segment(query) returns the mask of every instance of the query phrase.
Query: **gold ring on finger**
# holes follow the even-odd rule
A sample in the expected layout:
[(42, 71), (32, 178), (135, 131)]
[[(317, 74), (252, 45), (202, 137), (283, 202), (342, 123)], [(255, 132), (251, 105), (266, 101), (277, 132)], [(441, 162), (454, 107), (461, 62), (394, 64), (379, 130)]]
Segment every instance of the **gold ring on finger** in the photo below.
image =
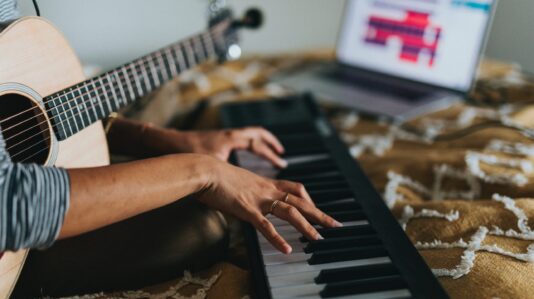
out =
[(279, 204), (280, 200), (274, 200), (272, 204), (269, 211), (269, 214), (272, 214), (277, 205)]
[(289, 198), (289, 193), (286, 193), (286, 195), (283, 201), (284, 203), (288, 203), (287, 202)]

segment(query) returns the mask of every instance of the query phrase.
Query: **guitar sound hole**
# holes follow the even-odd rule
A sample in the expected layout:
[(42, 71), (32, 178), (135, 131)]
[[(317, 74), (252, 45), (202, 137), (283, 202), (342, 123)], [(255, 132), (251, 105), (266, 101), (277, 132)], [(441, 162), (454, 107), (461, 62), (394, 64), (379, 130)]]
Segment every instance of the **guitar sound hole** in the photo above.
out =
[(2, 134), (6, 143), (6, 148), (13, 161), (24, 163), (34, 163), (45, 164), (49, 156), (51, 140), (50, 131), (43, 110), (33, 101), (26, 97), (19, 94), (12, 93), (0, 95), (0, 126)]

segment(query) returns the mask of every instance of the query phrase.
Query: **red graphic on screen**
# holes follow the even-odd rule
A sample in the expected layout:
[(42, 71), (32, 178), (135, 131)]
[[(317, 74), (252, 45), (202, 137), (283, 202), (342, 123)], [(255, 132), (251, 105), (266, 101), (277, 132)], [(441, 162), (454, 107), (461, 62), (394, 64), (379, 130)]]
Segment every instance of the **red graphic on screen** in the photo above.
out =
[(434, 65), (437, 50), (440, 39), (442, 28), (432, 24), (427, 13), (407, 11), (405, 19), (400, 21), (395, 19), (377, 16), (371, 16), (368, 23), (368, 27), (365, 42), (377, 45), (387, 46), (388, 40), (392, 38), (400, 39), (402, 44), (399, 58), (404, 61), (413, 63), (417, 63), (422, 55), (428, 55), (429, 59), (429, 68)]

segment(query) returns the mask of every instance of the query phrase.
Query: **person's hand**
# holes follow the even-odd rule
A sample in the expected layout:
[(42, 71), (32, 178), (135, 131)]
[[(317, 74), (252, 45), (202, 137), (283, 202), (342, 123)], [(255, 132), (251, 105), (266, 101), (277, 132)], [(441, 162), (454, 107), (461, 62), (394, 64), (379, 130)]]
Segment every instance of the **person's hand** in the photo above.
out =
[[(342, 225), (316, 208), (302, 184), (279, 180), (273, 180), (259, 176), (244, 169), (216, 161), (210, 164), (210, 177), (206, 186), (197, 199), (211, 207), (233, 215), (241, 219), (249, 222), (264, 235), (267, 240), (277, 249), (286, 254), (292, 251), (291, 246), (282, 238), (273, 225), (265, 216), (269, 213), (288, 222), (310, 240), (316, 240), (322, 238), (314, 226), (310, 222), (327, 227), (338, 227)], [(279, 201), (271, 212), (275, 200)]]
[(271, 133), (263, 128), (255, 127), (247, 127), (249, 128), (225, 130), (205, 131), (180, 131), (165, 129), (154, 129), (149, 132), (150, 142), (153, 146), (161, 145), (166, 148), (165, 153), (177, 153), (182, 152), (205, 154), (211, 155), (223, 161), (227, 161), (230, 155), (233, 150), (243, 149), (248, 150), (268, 160), (278, 167), (283, 168), (287, 166), (287, 162), (278, 156), (284, 152), (284, 148), (276, 137)]

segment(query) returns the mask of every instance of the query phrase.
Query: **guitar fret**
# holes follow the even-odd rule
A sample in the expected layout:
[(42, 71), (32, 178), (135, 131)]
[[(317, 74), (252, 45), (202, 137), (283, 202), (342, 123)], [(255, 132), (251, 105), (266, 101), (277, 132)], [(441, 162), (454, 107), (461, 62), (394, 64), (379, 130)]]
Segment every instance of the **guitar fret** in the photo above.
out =
[[(111, 104), (109, 99), (108, 92), (107, 91), (108, 87), (104, 85), (102, 77), (99, 77), (98, 79), (100, 83), (101, 89), (106, 99), (106, 103), (108, 107), (108, 112), (104, 111), (105, 114), (111, 113), (113, 111), (113, 107), (112, 109)], [(103, 117), (105, 116), (104, 114)]]
[(126, 93), (125, 93), (121, 83), (116, 72), (113, 72), (111, 75), (111, 79), (113, 84), (118, 86), (121, 95), (115, 98), (114, 101), (116, 102), (117, 108), (117, 109), (120, 108), (125, 101), (126, 97)]
[(62, 101), (61, 96), (58, 95), (54, 101), (55, 107), (57, 114), (56, 123), (61, 126), (62, 131), (63, 129), (64, 136), (62, 137), (67, 138), (68, 135), (69, 136), (66, 131), (66, 129), (62, 122), (62, 119), (63, 115), (59, 108), (62, 107)]
[(85, 128), (86, 127), (90, 124), (92, 123), (91, 116), (91, 108), (88, 106), (88, 102), (85, 97), (88, 96), (86, 92), (83, 91), (84, 87), (87, 91), (85, 84), (81, 83), (83, 84), (78, 88), (79, 93), (74, 99), (76, 105), (79, 112), (78, 117), (80, 118), (81, 122), (81, 129)]
[[(152, 91), (153, 88), (151, 84), (150, 83), (148, 74), (143, 66), (140, 66), (141, 70), (142, 76), (145, 82), (145, 85), (147, 93), (151, 91)], [(136, 65), (137, 67), (137, 64)]]
[(203, 34), (202, 35), (205, 41), (205, 44), (207, 44), (207, 49), (209, 58), (210, 57), (216, 57), (216, 52), (215, 47), (213, 43), (213, 41), (209, 33), (207, 32)]
[(185, 41), (184, 42), (184, 46), (189, 63), (189, 67), (192, 68), (197, 65), (191, 44), (189, 39)]
[[(128, 90), (130, 94), (130, 97), (132, 100), (136, 98), (136, 96), (131, 85), (130, 78), (130, 77), (127, 72), (125, 67), (124, 66), (121, 68), (123, 75), (124, 73), (124, 79), (126, 82)], [(125, 102), (128, 102), (127, 99), (128, 98), (125, 98)]]
[(159, 65), (162, 66), (162, 70), (160, 72), (162, 76), (163, 82), (168, 81), (170, 77), (166, 69), (165, 64), (161, 55), (157, 54), (156, 58), (158, 62)]
[(174, 75), (172, 70), (171, 67), (172, 64), (165, 53), (165, 50), (159, 52), (159, 55), (162, 59), (164, 63), (164, 67), (166, 72), (168, 75), (168, 80), (171, 80), (176, 75)]
[(118, 103), (118, 108), (122, 107), (122, 105), (126, 104), (127, 100), (127, 94), (124, 89), (121, 81), (117, 71), (113, 73), (112, 76), (113, 83), (117, 85), (121, 94), (121, 97), (117, 98)]
[(152, 59), (151, 59), (149, 60), (148, 61), (149, 67), (153, 76), (153, 78), (152, 78), (155, 84), (155, 86), (159, 86), (160, 84), (160, 82), (155, 65)]
[[(119, 98), (116, 93), (115, 90), (115, 86), (113, 86), (113, 83), (111, 79), (110, 78), (109, 73), (107, 73), (106, 76), (108, 83), (107, 89), (108, 88), (111, 90), (113, 98), (112, 101), (110, 101), (110, 106), (113, 108), (109, 110), (110, 113), (117, 110), (120, 106), (117, 102), (117, 98)], [(111, 104), (115, 104), (116, 106), (117, 107), (113, 107)]]
[[(95, 111), (95, 116), (97, 117), (96, 121), (97, 120), (105, 116), (104, 112), (102, 108), (103, 103), (101, 98), (98, 92), (97, 87), (95, 83), (95, 80), (91, 80), (90, 82), (93, 88), (93, 91), (89, 93), (90, 97), (90, 100), (93, 106)], [(97, 109), (98, 107), (100, 110), (99, 112)], [(94, 97), (92, 94), (90, 93), (94, 93)]]
[(192, 42), (195, 49), (196, 50), (195, 53), (198, 53), (200, 60), (199, 58), (199, 63), (204, 62), (206, 59), (206, 54), (203, 46), (201, 42), (200, 36), (196, 36), (194, 37), (193, 38), (193, 42)]
[[(87, 100), (84, 99), (84, 103), (87, 108), (86, 114), (88, 119), (88, 123), (90, 124), (97, 120), (98, 120), (98, 116), (96, 113), (96, 108), (92, 100), (92, 97), (90, 92), (87, 86), (88, 83), (84, 83), (81, 87), (81, 92), (87, 96)], [(90, 104), (90, 106), (87, 105)]]
[(174, 59), (174, 58), (171, 53), (171, 49), (168, 47), (166, 47), (164, 53), (170, 63), (170, 70), (173, 77), (177, 76), (178, 74), (178, 72), (176, 68), (176, 62)]
[(144, 95), (144, 92), (141, 86), (140, 80), (140, 76), (137, 71), (134, 64), (130, 63), (132, 64), (129, 64), (129, 68), (132, 70), (133, 70), (134, 75), (134, 79), (136, 87), (138, 91), (138, 96), (141, 97)]
[[(79, 88), (75, 88), (72, 92), (72, 98), (71, 103), (73, 107), (73, 113), (75, 113), (73, 120), (75, 124), (77, 132), (81, 131), (85, 126), (84, 115), (81, 113), (85, 110), (83, 106), (83, 99), (82, 97), (82, 102), (79, 102), (81, 96), (82, 96), (80, 91)], [(78, 94), (75, 93), (77, 92)]]
[[(76, 105), (72, 105), (74, 101), (72, 101), (69, 97), (69, 95), (72, 95), (71, 91), (72, 89), (71, 87), (68, 94), (66, 94), (67, 99), (68, 111), (69, 111), (71, 115), (68, 119), (67, 121), (71, 130), (72, 135), (78, 132), (79, 130), (77, 122), (75, 121), (76, 115), (74, 114), (74, 110), (76, 107)], [(76, 127), (76, 131), (72, 130), (72, 122), (74, 122), (74, 126)]]
[(185, 58), (182, 51), (180, 45), (177, 46), (181, 49), (177, 50), (176, 47), (174, 47), (172, 49), (173, 53), (174, 51), (178, 60), (178, 64), (180, 68), (180, 72), (182, 72), (186, 70), (187, 68), (186, 61), (185, 63)]

